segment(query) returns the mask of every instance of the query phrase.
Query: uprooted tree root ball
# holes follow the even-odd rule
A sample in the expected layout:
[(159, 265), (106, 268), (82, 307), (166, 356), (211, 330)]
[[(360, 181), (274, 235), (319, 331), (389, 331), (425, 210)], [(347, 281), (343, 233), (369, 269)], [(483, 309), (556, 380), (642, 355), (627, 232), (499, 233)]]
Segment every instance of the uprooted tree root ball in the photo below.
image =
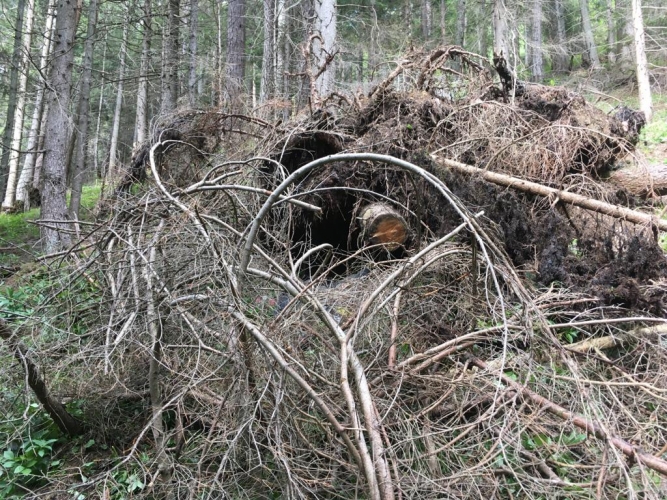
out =
[[(162, 126), (137, 157), (122, 190), (104, 204), (104, 223), (68, 255), (72, 264), (51, 267), (54, 288), (38, 313), (55, 318), (51, 325), (25, 323), (23, 332), (41, 332), (40, 359), (62, 382), (57, 388), (79, 402), (94, 443), (117, 450), (81, 475), (66, 475), (46, 488), (115, 491), (122, 470), (139, 475), (144, 493), (157, 498), (616, 498), (623, 497), (664, 498), (666, 485), (667, 391), (666, 260), (655, 239), (657, 228), (589, 210), (560, 199), (498, 185), (454, 167), (463, 164), (598, 200), (644, 216), (624, 193), (608, 188), (601, 177), (634, 148), (637, 130), (599, 111), (568, 90), (524, 84), (520, 93), (497, 86), (481, 58), (453, 47), (426, 54), (414, 52), (366, 98), (348, 99), (276, 126), (263, 121), (211, 111)], [(408, 233), (368, 225), (368, 205), (373, 217), (388, 217)], [(86, 300), (74, 301), (61, 291), (70, 285)], [(150, 173), (143, 187), (127, 189), (142, 176), (144, 166)]]

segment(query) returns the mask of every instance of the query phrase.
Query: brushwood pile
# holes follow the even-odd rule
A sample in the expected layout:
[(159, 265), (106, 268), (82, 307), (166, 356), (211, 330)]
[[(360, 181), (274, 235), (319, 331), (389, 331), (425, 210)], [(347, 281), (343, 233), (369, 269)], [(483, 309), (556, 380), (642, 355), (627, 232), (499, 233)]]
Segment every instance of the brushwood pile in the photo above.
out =
[[(96, 463), (84, 482), (74, 473), (60, 479), (60, 487), (102, 492), (118, 482), (118, 469), (141, 475), (143, 494), (171, 498), (477, 498), (663, 498), (667, 491), (667, 328), (667, 259), (659, 244), (659, 227), (597, 213), (549, 196), (499, 185), (447, 165), (442, 158), (651, 215), (653, 207), (605, 181), (607, 175), (634, 154), (644, 116), (625, 107), (606, 114), (571, 89), (521, 82), (504, 72), (503, 59), (491, 63), (456, 46), (428, 52), (411, 51), (388, 76), (361, 95), (309, 96), (310, 106), (288, 120), (220, 110), (186, 111), (162, 119), (100, 210), (98, 227), (70, 255), (70, 264), (50, 267), (55, 288), (74, 287), (89, 300), (79, 303), (54, 293), (41, 311), (59, 310), (51, 327), (26, 323), (33, 333), (52, 327), (59, 335), (40, 336), (34, 347), (51, 373), (58, 373), (57, 390), (80, 402), (93, 441), (116, 453)], [(362, 228), (364, 207), (374, 204), (399, 214), (409, 231), (400, 245), (369, 244)]]

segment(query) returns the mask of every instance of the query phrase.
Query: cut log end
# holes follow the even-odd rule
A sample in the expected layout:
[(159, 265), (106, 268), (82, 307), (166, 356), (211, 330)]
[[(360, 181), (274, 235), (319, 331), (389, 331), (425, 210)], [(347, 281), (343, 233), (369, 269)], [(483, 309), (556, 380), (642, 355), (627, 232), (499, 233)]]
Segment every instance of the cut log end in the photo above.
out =
[(376, 203), (364, 207), (360, 212), (361, 237), (364, 245), (383, 245), (387, 250), (392, 251), (396, 250), (406, 242), (408, 235), (408, 227), (406, 222), (401, 215), (388, 205), (381, 203)]

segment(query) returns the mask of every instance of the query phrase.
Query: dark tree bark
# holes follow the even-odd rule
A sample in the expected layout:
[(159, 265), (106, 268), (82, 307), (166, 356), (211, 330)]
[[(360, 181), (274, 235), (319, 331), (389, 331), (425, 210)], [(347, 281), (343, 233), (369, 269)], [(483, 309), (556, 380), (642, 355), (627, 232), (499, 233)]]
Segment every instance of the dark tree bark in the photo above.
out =
[(457, 5), (457, 19), (455, 39), (455, 44), (463, 47), (465, 43), (465, 36), (467, 19), (466, 18), (466, 0), (458, 0)]
[(78, 218), (85, 168), (88, 139), (89, 117), (89, 106), (92, 77), (93, 53), (95, 40), (98, 9), (98, 0), (90, 0), (88, 11), (88, 23), (83, 59), (83, 70), (81, 78), (79, 99), (77, 110), (78, 122), (77, 126), (78, 130), (72, 177), (72, 189), (69, 210), (70, 216), (74, 219)]
[(141, 144), (145, 141), (148, 131), (148, 73), (150, 69), (151, 51), (152, 24), (151, 17), (151, 0), (144, 0), (144, 10), (142, 22), (142, 51), (140, 67), (139, 83), (137, 96), (135, 134), (135, 147)]
[(0, 319), (0, 337), (7, 345), (14, 356), (25, 368), (27, 381), (36, 398), (58, 427), (63, 433), (72, 436), (76, 436), (81, 435), (84, 431), (84, 424), (68, 413), (64, 405), (51, 396), (44, 380), (40, 373), (39, 369), (29, 357), (29, 349), (21, 342), (17, 336), (13, 334), (4, 320)]
[(174, 110), (177, 106), (179, 85), (178, 72), (179, 42), (179, 22), (180, 0), (168, 0), (168, 8), (167, 21), (164, 30), (163, 43), (162, 88), (161, 113), (168, 113)]
[(197, 80), (197, 67), (196, 63), (197, 59), (197, 45), (198, 23), (198, 17), (199, 11), (198, 4), (198, 0), (191, 0), (190, 7), (190, 13), (189, 18), (190, 22), (189, 27), (189, 54), (190, 58), (189, 65), (188, 90), (189, 104), (191, 108), (196, 108)]
[(427, 43), (429, 42), (431, 37), (432, 31), (432, 11), (431, 0), (422, 0), (421, 19), (421, 28), (423, 40)]
[[(41, 218), (51, 221), (64, 221), (68, 218), (66, 200), (66, 162), (70, 117), (69, 113), (71, 82), (74, 54), (73, 46), (80, 5), (70, 0), (58, 0), (54, 46), (54, 54), (51, 66), (51, 81), (49, 101), (49, 110), (45, 130), (45, 152), (42, 181), (43, 185), (41, 193)], [(46, 252), (54, 252), (70, 244), (70, 237), (64, 230), (69, 225), (56, 222), (50, 222), (48, 226), (43, 226), (41, 231)]]
[(246, 25), (245, 21), (246, 11), (246, 0), (230, 0), (228, 4), (227, 58), (227, 63), (226, 72), (227, 78), (226, 87), (227, 95), (233, 106), (237, 105), (237, 99), (243, 91), (245, 72), (245, 45)]
[(531, 77), (533, 82), (541, 82), (543, 79), (543, 67), (542, 44), (542, 0), (533, 0), (532, 24), (531, 39), (532, 44), (531, 51)]
[(563, 0), (554, 0), (554, 12), (556, 28), (556, 44), (553, 65), (553, 70), (557, 73), (565, 73), (568, 69), (568, 55), (566, 47), (566, 40), (565, 17), (563, 4)]

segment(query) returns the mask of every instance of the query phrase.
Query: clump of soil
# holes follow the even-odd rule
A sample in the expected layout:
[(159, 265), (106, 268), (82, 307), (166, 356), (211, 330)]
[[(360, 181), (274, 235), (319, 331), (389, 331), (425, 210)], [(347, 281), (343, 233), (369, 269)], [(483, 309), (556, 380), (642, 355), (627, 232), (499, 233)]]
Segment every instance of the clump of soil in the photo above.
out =
[[(630, 195), (604, 185), (600, 179), (634, 148), (643, 122), (641, 114), (623, 107), (612, 116), (587, 103), (582, 96), (562, 87), (550, 87), (520, 82), (520, 90), (514, 98), (492, 83), (487, 67), (457, 56), (461, 72), (449, 73), (451, 59), (440, 59), (440, 66), (423, 63), (434, 58), (415, 54), (403, 73), (424, 85), (398, 91), (384, 84), (362, 105), (330, 108), (301, 123), (298, 133), (287, 123), (283, 136), (272, 137), (270, 157), (291, 173), (312, 160), (339, 152), (371, 152), (395, 156), (422, 167), (444, 180), (451, 191), (474, 213), (483, 210), (487, 227), (497, 235), (514, 265), (539, 286), (559, 285), (596, 296), (602, 304), (612, 304), (659, 313), (664, 309), (664, 300), (647, 293), (643, 286), (667, 276), (667, 261), (652, 232), (644, 228), (588, 213), (585, 226), (572, 223), (577, 216), (563, 203), (497, 186), (481, 179), (437, 167), (429, 153), (555, 187), (629, 206), (635, 202)], [(405, 249), (408, 253), (417, 243), (417, 232), (429, 231), (436, 235), (443, 235), (461, 222), (453, 208), (444, 203), (437, 192), (401, 169), (364, 162), (341, 162), (332, 164), (302, 180), (298, 190), (310, 192), (301, 199), (322, 207), (323, 215), (297, 209), (293, 232), (296, 242), (312, 236), (312, 244), (330, 243), (339, 250), (357, 251), (355, 216), (360, 206), (387, 197), (402, 202), (401, 213), (415, 230)], [(270, 174), (264, 179), (268, 188), (275, 184)], [(274, 173), (274, 164), (267, 163), (265, 173)]]

